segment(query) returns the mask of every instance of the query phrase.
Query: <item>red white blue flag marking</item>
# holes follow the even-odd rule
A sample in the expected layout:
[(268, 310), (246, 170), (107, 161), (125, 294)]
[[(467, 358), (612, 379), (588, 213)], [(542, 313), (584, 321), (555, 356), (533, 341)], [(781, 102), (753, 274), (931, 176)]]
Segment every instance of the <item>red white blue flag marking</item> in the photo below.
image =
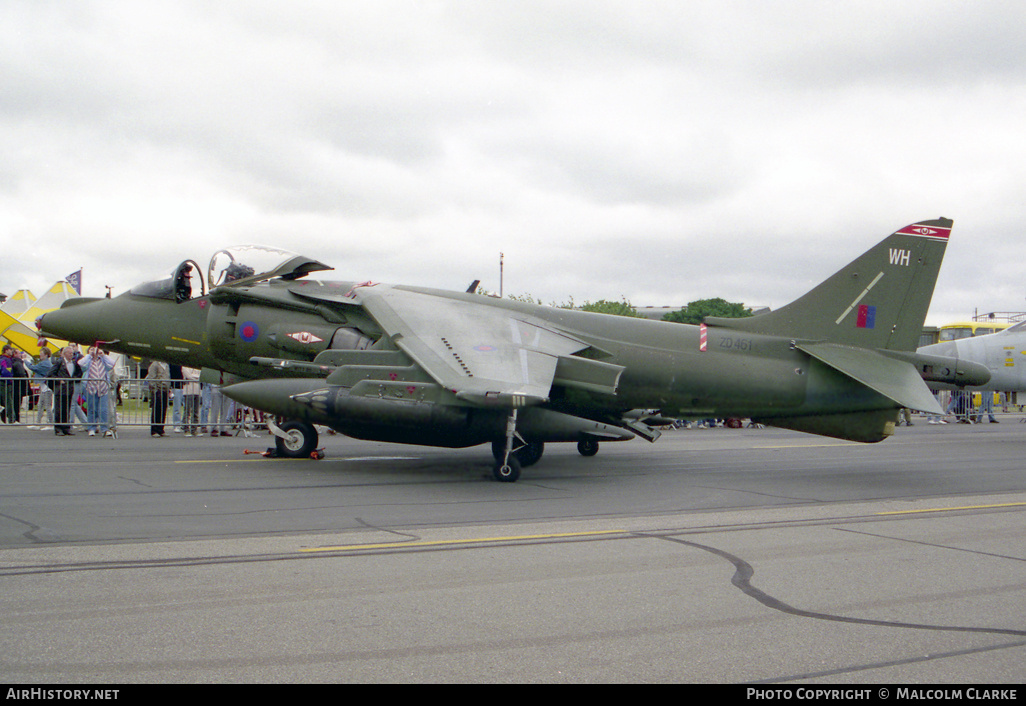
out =
[(875, 328), (876, 306), (868, 305), (860, 305), (858, 308), (856, 323), (857, 328), (873, 329)]

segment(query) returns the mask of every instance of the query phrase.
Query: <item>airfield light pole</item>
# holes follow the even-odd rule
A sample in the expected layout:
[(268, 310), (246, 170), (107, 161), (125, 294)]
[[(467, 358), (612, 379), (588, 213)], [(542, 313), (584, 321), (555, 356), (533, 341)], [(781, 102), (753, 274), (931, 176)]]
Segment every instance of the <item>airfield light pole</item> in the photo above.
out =
[(500, 252), (500, 298), (504, 297), (503, 296), (503, 278), (504, 262), (503, 260), (504, 256), (502, 252)]

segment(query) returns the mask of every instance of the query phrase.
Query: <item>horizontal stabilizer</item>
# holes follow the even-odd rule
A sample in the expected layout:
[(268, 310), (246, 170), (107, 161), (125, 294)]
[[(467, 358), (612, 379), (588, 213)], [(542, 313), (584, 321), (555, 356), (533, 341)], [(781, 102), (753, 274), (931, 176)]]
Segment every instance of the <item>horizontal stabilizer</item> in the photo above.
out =
[(796, 347), (823, 363), (843, 373), (903, 407), (932, 414), (943, 414), (943, 411), (921, 377), (915, 366), (910, 363), (892, 358), (874, 351), (827, 343), (804, 343)]

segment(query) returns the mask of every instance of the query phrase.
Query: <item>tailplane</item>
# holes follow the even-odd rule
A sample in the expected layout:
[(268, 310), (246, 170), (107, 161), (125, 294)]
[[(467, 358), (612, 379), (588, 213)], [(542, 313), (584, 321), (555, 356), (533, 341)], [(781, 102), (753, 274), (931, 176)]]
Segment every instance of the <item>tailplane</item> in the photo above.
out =
[(806, 341), (825, 342), (862, 348), (913, 351), (917, 348), (953, 222), (949, 219), (941, 218), (910, 225), (895, 232), (796, 301), (769, 313), (745, 319), (706, 318), (705, 324)]

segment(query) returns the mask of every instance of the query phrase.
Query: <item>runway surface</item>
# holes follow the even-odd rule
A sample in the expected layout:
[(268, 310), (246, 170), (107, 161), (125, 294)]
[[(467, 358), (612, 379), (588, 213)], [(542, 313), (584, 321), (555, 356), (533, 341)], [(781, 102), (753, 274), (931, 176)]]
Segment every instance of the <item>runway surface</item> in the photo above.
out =
[(1026, 425), (1007, 415), (999, 425), (903, 427), (882, 444), (862, 445), (771, 429), (670, 430), (654, 445), (641, 441), (605, 445), (595, 458), (579, 457), (573, 445), (555, 445), (513, 485), (491, 481), (489, 448), (444, 450), (321, 437), (329, 457), (322, 461), (269, 459), (243, 453), (269, 448), (271, 438), (152, 438), (142, 429), (124, 429), (119, 440), (0, 427), (0, 608), (0, 673), (10, 683), (257, 682), (512, 682), (1021, 683), (1026, 655)]

